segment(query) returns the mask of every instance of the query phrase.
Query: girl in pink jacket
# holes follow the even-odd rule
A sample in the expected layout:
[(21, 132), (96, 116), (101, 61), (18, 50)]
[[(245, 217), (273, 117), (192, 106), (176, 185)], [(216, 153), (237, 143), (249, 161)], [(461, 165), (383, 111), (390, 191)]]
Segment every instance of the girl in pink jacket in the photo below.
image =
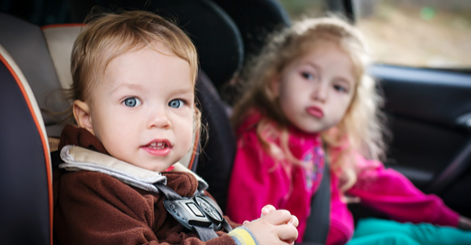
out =
[[(382, 212), (398, 222), (427, 223), (453, 227), (470, 225), (470, 220), (449, 209), (436, 195), (426, 195), (416, 188), (406, 177), (391, 169), (386, 169), (378, 160), (384, 152), (382, 116), (378, 109), (383, 99), (377, 94), (375, 81), (366, 75), (365, 70), (370, 60), (363, 40), (357, 29), (345, 22), (334, 18), (320, 18), (303, 20), (273, 36), (260, 55), (254, 60), (245, 76), (248, 87), (240, 101), (235, 105), (232, 119), (237, 132), (237, 151), (229, 189), (227, 213), (235, 222), (257, 219), (260, 208), (267, 204), (288, 210), (299, 219), (299, 234), (297, 242), (301, 242), (306, 231), (306, 222), (311, 212), (311, 199), (316, 192), (322, 179), (325, 167), (329, 167), (331, 176), (330, 225), (326, 244), (345, 244), (351, 239), (354, 231), (352, 215), (346, 206), (349, 201), (356, 201)], [(468, 241), (471, 245), (471, 233), (448, 228), (458, 240), (447, 240), (453, 243)], [(375, 234), (375, 225), (370, 221), (366, 235)], [(411, 245), (416, 237), (407, 233)], [(325, 159), (328, 155), (330, 164), (325, 166)], [(405, 241), (396, 236), (395, 241)], [(421, 229), (419, 225), (412, 229)], [(442, 229), (432, 225), (433, 229)]]

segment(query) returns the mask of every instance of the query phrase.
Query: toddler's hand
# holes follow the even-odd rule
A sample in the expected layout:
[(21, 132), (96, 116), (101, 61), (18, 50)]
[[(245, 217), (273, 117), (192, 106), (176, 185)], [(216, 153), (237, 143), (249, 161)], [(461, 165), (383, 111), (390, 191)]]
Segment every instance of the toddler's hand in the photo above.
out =
[(267, 205), (263, 207), (261, 211), (261, 217), (262, 217), (274, 211), (276, 211), (276, 208), (273, 206), (271, 205)]
[(298, 235), (297, 229), (294, 227), (297, 227), (299, 223), (297, 218), (289, 213), (289, 211), (283, 210), (276, 210), (273, 206), (269, 205), (263, 208), (261, 218), (258, 219), (251, 222), (244, 222), (244, 226), (251, 230), (257, 241), (261, 244), (293, 244), (296, 239)]
[[(276, 208), (274, 206), (270, 205), (267, 205), (263, 207), (261, 213), (261, 217), (262, 217), (274, 211), (276, 211)], [(299, 222), (296, 216), (292, 215), (290, 221), (286, 224), (291, 224), (295, 226), (296, 227), (298, 226)]]

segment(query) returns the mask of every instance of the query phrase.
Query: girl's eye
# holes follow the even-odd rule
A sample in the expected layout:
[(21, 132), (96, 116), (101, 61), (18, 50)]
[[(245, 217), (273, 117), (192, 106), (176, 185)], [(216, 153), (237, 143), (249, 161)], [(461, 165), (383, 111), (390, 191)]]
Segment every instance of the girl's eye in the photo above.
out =
[(138, 98), (132, 97), (128, 97), (130, 98), (126, 98), (123, 102), (125, 106), (130, 107), (135, 107), (141, 105), (142, 103)]
[(304, 77), (306, 79), (310, 80), (314, 79), (314, 75), (310, 73), (304, 72), (302, 72), (302, 77)]
[(183, 106), (184, 102), (180, 99), (175, 99), (171, 101), (170, 101), (168, 105), (173, 108), (181, 108), (179, 107)]
[(318, 76), (316, 72), (302, 72), (301, 74), (304, 79), (309, 80), (316, 80)]
[(348, 92), (347, 88), (343, 87), (345, 86), (339, 85), (334, 85), (334, 89), (339, 92), (345, 93)]

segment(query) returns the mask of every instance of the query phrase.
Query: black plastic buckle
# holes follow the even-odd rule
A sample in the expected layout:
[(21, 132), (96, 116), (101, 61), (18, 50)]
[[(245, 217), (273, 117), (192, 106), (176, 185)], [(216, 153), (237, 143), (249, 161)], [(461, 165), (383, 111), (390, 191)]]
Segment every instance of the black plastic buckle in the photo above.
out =
[(194, 226), (209, 228), (213, 230), (218, 231), (223, 228), (223, 220), (222, 212), (219, 207), (210, 197), (202, 195), (197, 195), (192, 198), (184, 198), (173, 200), (165, 199), (163, 203), (168, 212), (178, 221), (186, 228), (190, 230), (195, 231)]

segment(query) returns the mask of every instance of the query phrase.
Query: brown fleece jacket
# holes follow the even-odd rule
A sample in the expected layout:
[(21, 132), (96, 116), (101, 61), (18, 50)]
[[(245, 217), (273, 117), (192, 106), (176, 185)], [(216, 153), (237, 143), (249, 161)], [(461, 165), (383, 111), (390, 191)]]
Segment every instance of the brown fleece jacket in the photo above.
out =
[[(132, 187), (106, 174), (88, 171), (68, 172), (58, 169), (54, 169), (54, 244), (64, 245), (83, 244), (91, 245), (96, 244), (188, 244), (235, 244), (234, 240), (224, 232), (217, 232), (219, 237), (206, 242), (201, 241), (196, 233), (187, 230), (167, 212), (163, 204), (164, 196)], [(108, 154), (102, 144), (91, 134), (87, 130), (68, 125), (62, 133), (59, 149), (66, 145), (71, 144)], [(167, 177), (167, 185), (182, 196), (189, 197), (195, 193), (198, 183), (195, 177), (189, 173), (179, 172), (165, 172), (161, 174)], [(233, 227), (238, 225), (228, 220)]]

